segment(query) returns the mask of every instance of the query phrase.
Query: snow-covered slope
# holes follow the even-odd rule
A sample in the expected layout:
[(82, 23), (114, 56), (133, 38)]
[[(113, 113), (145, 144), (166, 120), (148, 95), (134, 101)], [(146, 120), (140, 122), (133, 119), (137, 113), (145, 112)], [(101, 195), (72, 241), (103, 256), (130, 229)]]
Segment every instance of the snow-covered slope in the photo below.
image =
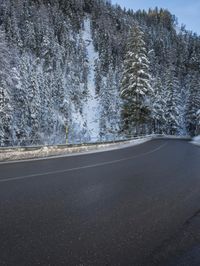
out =
[[(84, 52), (86, 56), (84, 59), (84, 66), (87, 70), (86, 89), (86, 96), (83, 103), (81, 110), (72, 103), (72, 110), (71, 114), (72, 114), (71, 120), (73, 124), (73, 132), (71, 133), (71, 137), (70, 142), (82, 142), (87, 141), (95, 142), (99, 140), (100, 128), (99, 121), (100, 123), (100, 107), (99, 98), (96, 92), (95, 77), (95, 73), (96, 63), (99, 59), (99, 55), (95, 50), (92, 37), (91, 26), (91, 20), (89, 17), (85, 17), (83, 25), (83, 29), (80, 33), (80, 40), (83, 45)], [(80, 84), (80, 86), (84, 86), (84, 84)]]
[(82, 37), (84, 41), (86, 47), (86, 51), (87, 57), (86, 62), (88, 66), (89, 70), (89, 74), (87, 80), (87, 90), (88, 88), (87, 96), (87, 100), (84, 106), (83, 113), (86, 120), (88, 134), (89, 134), (94, 142), (98, 140), (99, 139), (100, 127), (99, 129), (100, 114), (99, 112), (100, 108), (99, 99), (96, 93), (95, 84), (95, 64), (99, 57), (98, 53), (95, 50), (92, 37), (91, 28), (91, 22), (89, 18), (84, 19), (84, 29), (82, 33)]
[(136, 12), (126, 11), (104, 0), (42, 0), (38, 1), (30, 0), (1, 0), (0, 6), (0, 146), (77, 143), (90, 141), (122, 139), (127, 136), (127, 126), (130, 126), (130, 135), (135, 133), (135, 116), (131, 124), (126, 117), (126, 112), (131, 105), (131, 101), (127, 103), (120, 97), (121, 83), (131, 27), (136, 24), (140, 25), (144, 37), (147, 54), (150, 65), (151, 80), (153, 91), (150, 99), (144, 99), (149, 111), (141, 122), (146, 124), (140, 126), (142, 135), (151, 133), (199, 135), (200, 117), (198, 112), (200, 104), (200, 77), (199, 73), (200, 51), (200, 44), (199, 37), (182, 29), (176, 34), (174, 17), (166, 10), (157, 9), (146, 12)]

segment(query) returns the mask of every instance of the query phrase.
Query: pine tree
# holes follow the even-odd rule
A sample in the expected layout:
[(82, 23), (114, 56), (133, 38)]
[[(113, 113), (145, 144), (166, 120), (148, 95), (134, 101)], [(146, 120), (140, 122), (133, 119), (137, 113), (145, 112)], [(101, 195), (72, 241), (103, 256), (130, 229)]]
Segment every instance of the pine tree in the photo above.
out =
[(0, 146), (8, 145), (12, 145), (13, 143), (13, 114), (12, 99), (12, 95), (14, 87), (12, 67), (11, 64), (11, 57), (12, 59), (11, 53), (7, 44), (6, 41), (4, 32), (0, 29)]
[(149, 98), (152, 92), (152, 88), (150, 84), (151, 78), (149, 71), (149, 64), (148, 55), (144, 38), (144, 34), (140, 28), (136, 24), (131, 31), (130, 37), (128, 41), (127, 47), (127, 51), (124, 63), (124, 70), (121, 85), (121, 96), (124, 101), (123, 117), (125, 124), (125, 129), (128, 129), (129, 133), (133, 132), (133, 125), (136, 129), (136, 134), (146, 133), (140, 127), (147, 123), (151, 116), (150, 111), (149, 102)]
[(179, 88), (180, 90), (179, 82), (177, 78), (174, 74), (173, 70), (169, 68), (166, 75), (166, 90), (165, 94), (166, 102), (165, 116), (166, 122), (166, 127), (165, 132), (170, 135), (178, 135), (181, 128), (181, 116), (180, 118), (181, 111), (180, 113), (181, 103), (180, 93)]
[(152, 116), (153, 128), (152, 132), (156, 134), (163, 134), (164, 132), (165, 124), (166, 122), (164, 110), (166, 109), (166, 101), (164, 96), (163, 98), (163, 88), (162, 84), (161, 79), (157, 77), (157, 79), (155, 79), (153, 84), (154, 92), (152, 95), (151, 101), (152, 111)]
[(200, 135), (200, 108), (197, 112), (197, 126), (196, 135)]
[(200, 97), (200, 81), (198, 72), (192, 77), (190, 77), (190, 81), (189, 82), (190, 86), (190, 90), (188, 100), (186, 106), (186, 121), (187, 129), (190, 133), (193, 136), (197, 134), (199, 134), (199, 121)]

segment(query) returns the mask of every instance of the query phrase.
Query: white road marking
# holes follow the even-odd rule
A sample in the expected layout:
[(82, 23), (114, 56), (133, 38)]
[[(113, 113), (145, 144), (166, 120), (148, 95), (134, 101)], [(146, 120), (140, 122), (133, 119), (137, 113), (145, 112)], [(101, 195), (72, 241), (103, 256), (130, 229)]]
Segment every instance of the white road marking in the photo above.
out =
[(156, 152), (161, 149), (167, 145), (167, 142), (166, 142), (155, 149), (148, 152), (133, 156), (120, 159), (106, 162), (89, 165), (78, 167), (61, 170), (54, 171), (50, 172), (45, 172), (36, 174), (32, 174), (23, 176), (3, 178), (0, 179), (0, 182), (7, 182), (12, 181), (21, 180), (34, 177), (38, 177), (48, 175), (58, 174), (70, 172), (79, 170), (92, 168), (106, 165), (113, 164), (129, 160), (145, 156), (153, 153)]

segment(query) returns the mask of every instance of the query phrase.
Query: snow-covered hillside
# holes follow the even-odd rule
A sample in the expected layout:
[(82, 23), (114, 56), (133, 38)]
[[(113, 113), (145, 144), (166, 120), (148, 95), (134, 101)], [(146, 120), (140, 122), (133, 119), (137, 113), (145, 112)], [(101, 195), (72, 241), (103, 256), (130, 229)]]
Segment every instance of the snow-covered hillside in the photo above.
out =
[(91, 137), (94, 142), (98, 140), (99, 139), (100, 129), (99, 122), (100, 124), (100, 105), (98, 96), (96, 92), (95, 77), (96, 62), (98, 61), (99, 57), (98, 53), (95, 50), (92, 37), (91, 28), (91, 22), (89, 18), (84, 19), (84, 28), (82, 37), (84, 41), (86, 48), (86, 52), (87, 56), (86, 59), (86, 63), (88, 66), (89, 70), (89, 74), (87, 80), (87, 88), (88, 90), (87, 95), (88, 93), (86, 104), (84, 105), (84, 109), (83, 113), (86, 118), (87, 127), (88, 133)]
[(94, 47), (91, 29), (91, 20), (89, 17), (85, 17), (83, 25), (83, 29), (80, 34), (80, 38), (83, 44), (85, 51), (86, 56), (84, 60), (84, 66), (88, 69), (88, 73), (86, 83), (86, 97), (83, 102), (82, 111), (78, 110), (73, 106), (72, 117), (74, 131), (76, 131), (76, 138), (70, 141), (76, 142), (80, 142), (87, 141), (95, 142), (99, 140), (100, 132), (100, 105), (99, 98), (96, 91), (95, 77), (96, 65), (99, 59), (99, 56)]
[[(52, 1), (48, 0), (1, 0), (0, 5), (0, 146), (75, 143), (126, 138), (130, 134), (183, 134), (200, 135), (200, 119), (199, 111), (200, 101), (200, 40), (198, 36), (186, 30), (182, 27), (177, 31), (176, 19), (169, 11), (162, 9), (151, 10), (147, 12), (124, 10), (117, 6), (113, 6), (110, 1), (100, 0), (56, 0)], [(129, 64), (133, 66), (137, 63), (138, 53), (144, 49), (148, 70), (140, 65), (133, 79), (129, 76), (127, 80), (130, 84), (132, 97), (123, 99), (121, 94), (122, 86), (122, 78), (130, 66), (125, 64), (128, 53), (132, 54)], [(134, 98), (134, 78), (141, 78), (140, 86), (147, 74), (152, 89), (139, 96), (140, 100), (136, 104), (137, 94)], [(139, 42), (143, 46), (138, 49), (130, 41), (130, 36), (135, 24), (139, 25), (143, 40)], [(144, 87), (137, 90), (144, 91)]]

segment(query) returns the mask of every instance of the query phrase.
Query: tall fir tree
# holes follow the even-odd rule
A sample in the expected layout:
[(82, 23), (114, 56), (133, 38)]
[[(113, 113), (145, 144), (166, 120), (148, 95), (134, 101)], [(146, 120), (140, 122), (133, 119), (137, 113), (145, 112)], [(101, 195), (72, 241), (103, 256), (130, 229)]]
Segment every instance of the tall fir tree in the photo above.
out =
[(165, 131), (165, 127), (166, 121), (165, 114), (164, 110), (166, 109), (166, 100), (164, 96), (163, 98), (163, 88), (162, 84), (161, 79), (157, 77), (157, 79), (154, 79), (153, 84), (154, 92), (152, 95), (151, 103), (152, 109), (152, 129), (153, 127), (152, 133), (159, 134), (163, 134)]
[(13, 115), (12, 98), (14, 87), (14, 77), (12, 69), (12, 55), (5, 38), (5, 33), (0, 28), (0, 146), (10, 146), (14, 143), (12, 142), (13, 138)]
[(196, 135), (200, 135), (200, 108), (197, 112), (197, 126)]
[(165, 90), (166, 107), (165, 112), (166, 126), (165, 133), (171, 135), (178, 135), (181, 128), (181, 119), (180, 114), (181, 102), (180, 93), (179, 88), (180, 90), (179, 82), (173, 70), (169, 67), (166, 74), (166, 83), (165, 87), (166, 91)]
[(125, 124), (125, 130), (128, 130), (129, 135), (134, 132), (137, 134), (142, 134), (146, 133), (144, 126), (151, 120), (150, 101), (150, 96), (153, 90), (150, 84), (151, 78), (149, 67), (150, 63), (148, 59), (148, 54), (144, 37), (144, 34), (138, 25), (135, 25), (131, 31), (127, 46), (127, 51), (124, 63), (124, 70), (121, 85), (121, 96), (124, 101), (124, 104), (122, 114)]
[(187, 129), (190, 133), (193, 136), (199, 134), (199, 121), (200, 113), (199, 115), (200, 103), (200, 84), (199, 73), (197, 72), (190, 78), (189, 85), (190, 83), (190, 88), (188, 100), (186, 104), (186, 111), (187, 109), (186, 116), (186, 123)]

